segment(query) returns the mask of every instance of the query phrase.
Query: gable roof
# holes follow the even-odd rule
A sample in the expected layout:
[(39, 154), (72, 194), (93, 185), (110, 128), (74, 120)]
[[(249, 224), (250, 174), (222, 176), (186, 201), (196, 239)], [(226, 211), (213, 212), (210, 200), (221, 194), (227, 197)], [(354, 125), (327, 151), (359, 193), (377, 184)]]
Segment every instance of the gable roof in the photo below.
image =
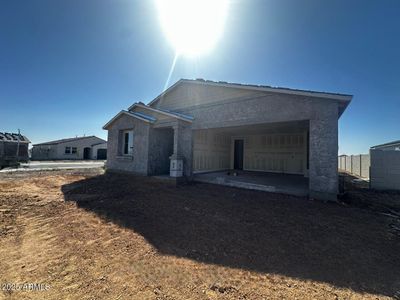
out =
[(107, 142), (106, 141), (93, 135), (91, 136), (78, 137), (72, 138), (68, 138), (57, 140), (41, 143), (35, 144), (32, 146), (38, 146), (51, 145), (55, 145), (67, 142), (71, 142), (80, 140), (85, 139), (92, 138), (96, 138), (105, 142)]
[(371, 149), (374, 149), (383, 147), (387, 147), (391, 146), (400, 145), (400, 140), (395, 140), (397, 141), (394, 141), (378, 145), (372, 146)]
[(27, 137), (17, 133), (0, 132), (0, 141), (15, 142), (26, 143), (30, 143), (29, 139), (25, 138)]
[(103, 128), (104, 129), (106, 130), (109, 126), (121, 116), (124, 115), (126, 115), (130, 117), (136, 118), (145, 122), (150, 123), (154, 123), (156, 120), (157, 119), (153, 117), (142, 113), (137, 112), (133, 112), (124, 110), (121, 110), (118, 114), (114, 116), (111, 120), (104, 125)]
[[(135, 103), (128, 108), (131, 113), (135, 107), (139, 107), (151, 111), (162, 114), (188, 122), (191, 122), (195, 119), (191, 116), (180, 113), (163, 109), (157, 108), (158, 109), (139, 103)], [(135, 112), (133, 113), (137, 113), (139, 112)]]
[(269, 92), (287, 94), (310, 97), (324, 98), (339, 101), (341, 105), (340, 115), (342, 114), (352, 99), (354, 95), (337, 93), (307, 90), (295, 89), (283, 87), (276, 87), (265, 85), (242, 84), (240, 83), (231, 83), (223, 81), (215, 81), (200, 79), (181, 79), (164, 91), (150, 102), (147, 106), (151, 106), (158, 101), (168, 93), (180, 85), (186, 83), (198, 84), (205, 85), (222, 87), (243, 89), (257, 91)]

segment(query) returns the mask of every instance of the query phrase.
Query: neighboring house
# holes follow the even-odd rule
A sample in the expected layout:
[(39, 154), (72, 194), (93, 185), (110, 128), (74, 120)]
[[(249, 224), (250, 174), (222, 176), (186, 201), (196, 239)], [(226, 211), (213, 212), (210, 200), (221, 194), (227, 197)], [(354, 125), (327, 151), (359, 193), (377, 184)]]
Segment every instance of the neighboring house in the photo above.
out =
[(122, 110), (102, 128), (108, 130), (108, 152), (107, 169), (111, 171), (127, 171), (145, 175), (169, 174), (173, 177), (184, 177), (190, 181), (196, 173), (231, 169), (297, 174), (308, 178), (310, 197), (322, 199), (336, 199), (338, 188), (337, 158), (338, 148), (338, 120), (352, 99), (351, 95), (278, 88), (266, 86), (246, 85), (232, 83), (181, 79), (148, 104), (136, 103), (129, 107), (127, 111)]
[(71, 160), (94, 159), (106, 159), (107, 153), (107, 142), (104, 140), (95, 136), (85, 136), (83, 137), (69, 138), (47, 142), (33, 145), (31, 160)]
[(29, 160), (28, 148), (30, 141), (24, 136), (20, 134), (14, 133), (4, 133), (0, 132), (0, 168), (20, 162), (25, 162)]
[(392, 142), (374, 146), (370, 148), (371, 165), (370, 170), (370, 184), (371, 188), (383, 190), (400, 190), (400, 141), (394, 141)]
[(390, 151), (388, 150), (400, 151), (400, 140), (396, 140), (398, 141), (395, 141), (379, 145), (373, 146), (370, 148), (373, 150), (377, 150)]

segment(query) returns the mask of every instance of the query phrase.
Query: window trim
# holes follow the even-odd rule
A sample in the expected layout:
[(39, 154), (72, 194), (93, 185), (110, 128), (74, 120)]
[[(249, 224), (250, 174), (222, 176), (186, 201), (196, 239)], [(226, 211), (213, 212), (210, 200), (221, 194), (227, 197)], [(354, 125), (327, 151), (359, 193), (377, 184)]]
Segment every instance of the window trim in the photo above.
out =
[(71, 154), (72, 149), (71, 148), (70, 146), (66, 146), (65, 149), (64, 154)]

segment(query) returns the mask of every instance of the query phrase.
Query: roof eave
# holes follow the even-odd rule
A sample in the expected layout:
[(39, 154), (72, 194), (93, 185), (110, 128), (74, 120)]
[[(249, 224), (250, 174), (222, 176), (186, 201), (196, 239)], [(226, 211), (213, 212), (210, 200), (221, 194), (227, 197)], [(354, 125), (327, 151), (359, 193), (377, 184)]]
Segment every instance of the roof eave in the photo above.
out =
[[(299, 90), (286, 88), (274, 87), (267, 87), (241, 84), (229, 83), (225, 83), (202, 80), (181, 79), (164, 91), (150, 102), (148, 104), (149, 107), (160, 99), (166, 94), (173, 89), (178, 85), (184, 82), (189, 83), (208, 85), (231, 88), (236, 88), (241, 89), (262, 91), (266, 92), (279, 93), (293, 95), (312, 97), (321, 98), (325, 98), (333, 100), (349, 102), (353, 99), (353, 95), (347, 94), (332, 93), (313, 91)], [(128, 109), (130, 110), (136, 104), (134, 104)]]
[(150, 120), (135, 114), (134, 114), (131, 112), (123, 110), (122, 110), (116, 115), (108, 122), (102, 127), (104, 130), (108, 130), (107, 128), (123, 114), (125, 114), (132, 117), (136, 118), (148, 123), (152, 123), (156, 122), (154, 120)]
[(138, 107), (150, 110), (151, 111), (162, 114), (167, 115), (174, 118), (180, 119), (180, 120), (192, 123), (193, 119), (192, 117), (187, 116), (187, 117), (180, 114), (181, 115), (176, 114), (172, 112), (168, 112), (163, 110), (153, 108), (148, 106), (149, 105), (144, 105), (139, 103), (135, 103), (129, 107), (129, 110), (133, 110), (136, 107)]

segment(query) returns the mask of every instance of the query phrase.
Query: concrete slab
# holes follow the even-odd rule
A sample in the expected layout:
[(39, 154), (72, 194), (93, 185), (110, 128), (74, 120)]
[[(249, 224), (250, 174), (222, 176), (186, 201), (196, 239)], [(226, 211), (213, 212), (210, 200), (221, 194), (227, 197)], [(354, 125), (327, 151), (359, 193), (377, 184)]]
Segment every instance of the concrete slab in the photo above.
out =
[(220, 171), (216, 172), (204, 173), (194, 175), (194, 181), (201, 182), (224, 185), (229, 186), (248, 189), (287, 194), (299, 196), (308, 196), (309, 192), (309, 188), (308, 179), (301, 175), (282, 174), (265, 172), (247, 171), (237, 171), (238, 175), (234, 176), (232, 171)]

